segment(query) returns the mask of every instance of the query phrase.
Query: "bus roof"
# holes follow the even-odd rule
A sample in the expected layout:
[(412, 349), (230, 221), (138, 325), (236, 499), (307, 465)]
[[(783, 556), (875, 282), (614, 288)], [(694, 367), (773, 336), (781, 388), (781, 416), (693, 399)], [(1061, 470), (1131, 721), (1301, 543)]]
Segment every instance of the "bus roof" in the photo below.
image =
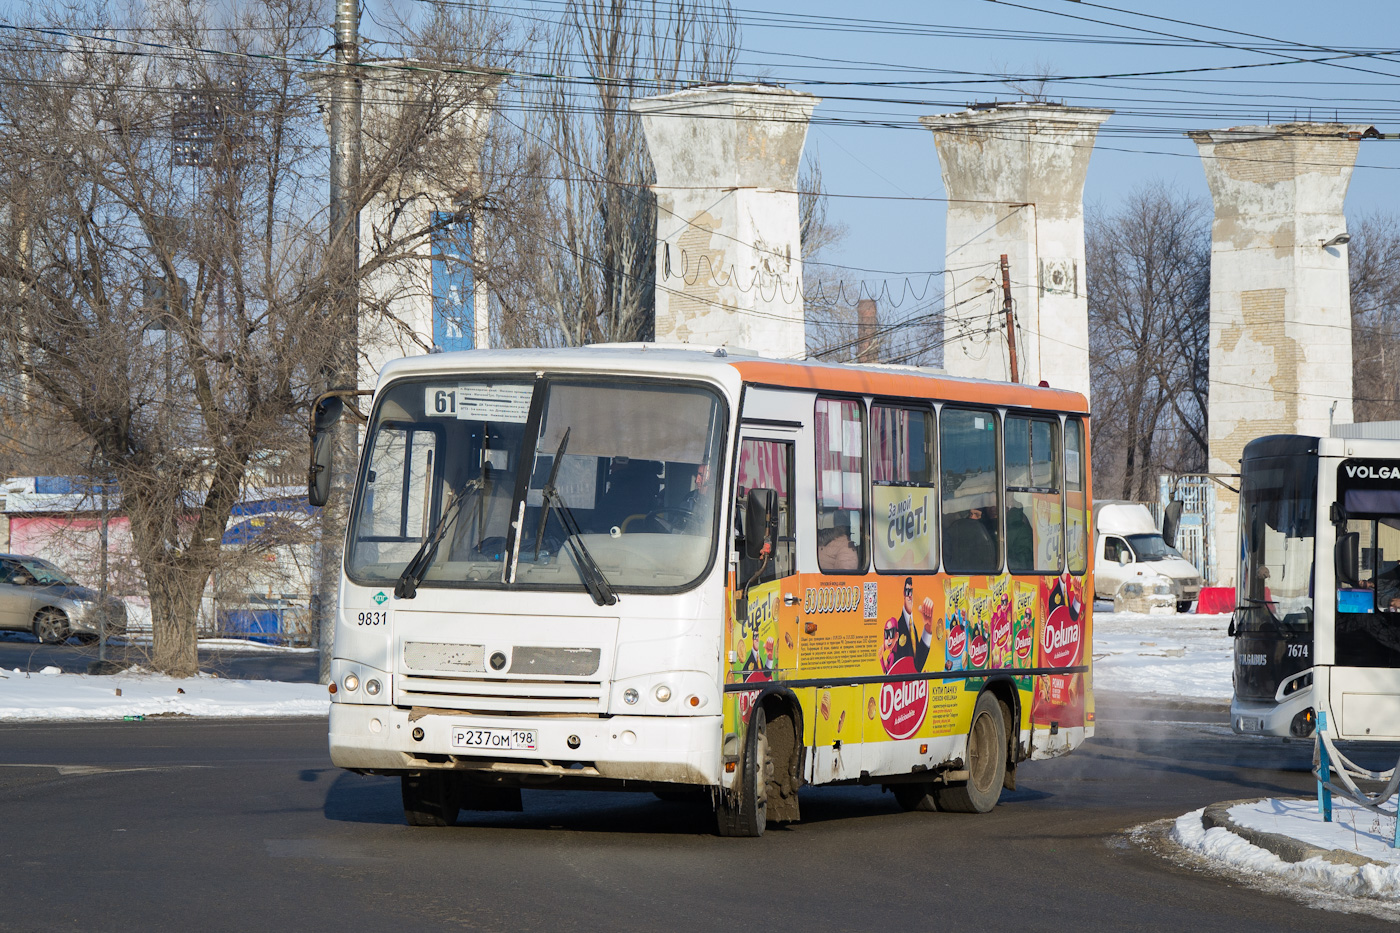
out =
[(733, 384), (735, 373), (745, 384), (892, 397), (908, 397), (1088, 413), (1086, 398), (1076, 392), (922, 372), (911, 368), (764, 359), (718, 348), (701, 348), (682, 345), (634, 344), (576, 348), (481, 350), (431, 354), (391, 361), (380, 372), (380, 383), (401, 376), (487, 369), (526, 371), (545, 369), (584, 372), (662, 372), (673, 375), (705, 376)]
[(808, 361), (779, 361), (756, 359), (734, 359), (731, 364), (749, 384), (801, 388), (879, 396), (934, 398), (944, 400), (1089, 413), (1085, 397), (1072, 391), (944, 375), (870, 365), (831, 364)]

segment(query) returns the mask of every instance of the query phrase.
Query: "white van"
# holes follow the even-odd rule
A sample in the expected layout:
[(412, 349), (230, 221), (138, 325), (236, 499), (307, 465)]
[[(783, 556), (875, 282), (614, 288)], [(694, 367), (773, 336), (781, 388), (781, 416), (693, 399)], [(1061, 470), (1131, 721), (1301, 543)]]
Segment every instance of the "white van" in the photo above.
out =
[(1201, 579), (1197, 569), (1164, 539), (1147, 507), (1139, 503), (1117, 500), (1095, 500), (1094, 507), (1096, 538), (1096, 557), (1094, 569), (1096, 599), (1113, 599), (1125, 583), (1139, 583), (1144, 594), (1171, 593), (1178, 611), (1187, 612), (1199, 594)]

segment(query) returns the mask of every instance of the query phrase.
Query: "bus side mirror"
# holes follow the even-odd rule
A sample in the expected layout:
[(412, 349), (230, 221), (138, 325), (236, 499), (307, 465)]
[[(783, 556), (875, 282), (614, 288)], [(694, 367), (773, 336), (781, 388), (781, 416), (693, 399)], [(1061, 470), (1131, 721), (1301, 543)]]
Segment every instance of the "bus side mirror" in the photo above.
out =
[(312, 432), (311, 451), (308, 478), (308, 502), (315, 507), (324, 506), (328, 500), (331, 486), (334, 440), (330, 430), (341, 418), (345, 408), (343, 400), (336, 396), (327, 396), (316, 403), (312, 416)]
[(1339, 536), (1336, 544), (1335, 555), (1335, 562), (1337, 581), (1339, 585), (1354, 587), (1359, 586), (1359, 548), (1360, 534), (1356, 532), (1348, 532)]
[(313, 412), (313, 433), (318, 434), (327, 430), (339, 421), (344, 412), (345, 406), (342, 398), (332, 395), (322, 399), (317, 403)]
[(777, 493), (774, 489), (756, 488), (750, 490), (747, 496), (745, 518), (745, 554), (750, 559), (757, 560), (763, 556), (765, 545), (769, 546), (769, 554), (772, 555), (772, 547), (776, 545), (777, 517)]
[(1119, 551), (1117, 558), (1117, 562), (1120, 567), (1125, 566), (1129, 563), (1129, 555), (1124, 551)]

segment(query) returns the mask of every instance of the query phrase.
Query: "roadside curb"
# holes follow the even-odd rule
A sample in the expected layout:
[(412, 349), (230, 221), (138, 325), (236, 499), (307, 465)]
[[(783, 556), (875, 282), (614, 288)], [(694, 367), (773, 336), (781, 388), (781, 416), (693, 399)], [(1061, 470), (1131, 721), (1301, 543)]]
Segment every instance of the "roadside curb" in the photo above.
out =
[(1271, 852), (1284, 861), (1295, 863), (1317, 857), (1334, 864), (1358, 866), (1375, 865), (1388, 868), (1388, 864), (1357, 854), (1333, 849), (1325, 849), (1285, 835), (1258, 830), (1238, 825), (1229, 815), (1229, 811), (1233, 806), (1255, 803), (1266, 798), (1246, 798), (1220, 802), (1207, 806), (1202, 813), (1202, 822), (1205, 829), (1222, 828), (1261, 848)]

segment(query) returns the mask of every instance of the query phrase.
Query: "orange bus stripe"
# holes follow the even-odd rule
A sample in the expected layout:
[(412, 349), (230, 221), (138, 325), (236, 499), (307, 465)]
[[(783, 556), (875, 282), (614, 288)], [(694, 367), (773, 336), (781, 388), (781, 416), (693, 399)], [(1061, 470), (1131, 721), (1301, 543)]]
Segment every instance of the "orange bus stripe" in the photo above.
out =
[(1081, 394), (1067, 390), (912, 372), (901, 372), (805, 362), (790, 362), (747, 359), (730, 361), (746, 383), (776, 387), (809, 389), (865, 395), (916, 398), (1042, 409), (1088, 414), (1087, 401)]

